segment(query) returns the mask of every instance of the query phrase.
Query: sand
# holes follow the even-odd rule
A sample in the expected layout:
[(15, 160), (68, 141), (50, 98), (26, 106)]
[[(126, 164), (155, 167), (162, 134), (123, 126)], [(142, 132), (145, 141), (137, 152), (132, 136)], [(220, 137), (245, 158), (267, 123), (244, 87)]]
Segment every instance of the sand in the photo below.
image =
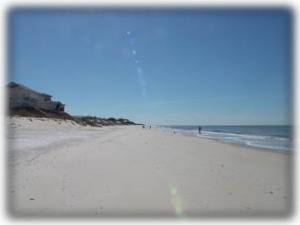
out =
[(16, 117), (8, 119), (7, 157), (8, 161), (7, 165), (8, 183), (7, 191), (8, 209), (12, 217), (69, 217), (73, 216), (86, 217), (174, 217), (186, 218), (204, 216), (212, 217), (219, 216), (272, 216), (286, 216), (290, 214), (292, 204), (291, 161), (292, 155), (260, 150), (222, 143), (211, 140), (194, 137), (189, 137), (156, 129), (144, 129), (140, 126), (112, 126), (99, 128), (91, 127), (83, 127), (71, 122), (66, 122), (61, 120)]

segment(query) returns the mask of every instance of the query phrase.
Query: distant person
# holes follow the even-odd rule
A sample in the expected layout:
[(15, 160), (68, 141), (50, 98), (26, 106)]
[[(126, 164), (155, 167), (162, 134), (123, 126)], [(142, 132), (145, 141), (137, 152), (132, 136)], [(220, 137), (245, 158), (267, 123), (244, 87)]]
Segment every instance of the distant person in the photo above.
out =
[(200, 125), (198, 128), (198, 133), (201, 134), (202, 128)]
[(144, 130), (145, 126), (145, 125), (143, 125), (142, 127)]
[(150, 124), (149, 129), (151, 129), (151, 125)]

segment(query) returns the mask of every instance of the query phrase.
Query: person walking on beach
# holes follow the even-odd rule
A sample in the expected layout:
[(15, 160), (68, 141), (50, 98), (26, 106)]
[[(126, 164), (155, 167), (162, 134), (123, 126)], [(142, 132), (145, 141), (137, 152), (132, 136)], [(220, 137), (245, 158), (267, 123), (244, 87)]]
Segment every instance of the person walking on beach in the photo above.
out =
[(202, 128), (200, 125), (198, 128), (198, 133), (201, 134)]

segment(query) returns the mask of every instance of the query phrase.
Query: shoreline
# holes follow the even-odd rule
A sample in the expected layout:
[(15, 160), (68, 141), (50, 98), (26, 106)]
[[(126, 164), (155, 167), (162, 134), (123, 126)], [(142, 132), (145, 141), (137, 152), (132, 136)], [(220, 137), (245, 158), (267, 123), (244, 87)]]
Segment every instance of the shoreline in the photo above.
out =
[[(184, 136), (191, 137), (199, 138), (203, 139), (217, 141), (215, 142), (226, 144), (243, 147), (253, 149), (253, 150), (268, 151), (280, 153), (285, 154), (293, 154), (294, 150), (295, 149), (293, 140), (291, 140), (291, 145), (293, 146), (287, 149), (279, 149), (268, 147), (270, 148), (244, 144), (246, 143), (240, 143), (223, 139), (219, 138), (206, 136), (200, 135), (193, 133), (183, 133), (186, 132), (190, 132), (194, 130), (182, 130), (174, 128), (168, 127), (161, 127), (159, 126), (155, 129), (159, 129), (164, 132), (169, 132), (171, 133), (176, 132), (176, 134), (179, 134)], [(244, 135), (242, 134), (236, 134), (239, 135)]]
[(290, 215), (292, 205), (291, 160), (292, 154), (279, 154), (273, 151), (251, 150), (244, 147), (223, 143), (213, 140), (168, 133), (155, 129), (144, 129), (140, 126), (111, 126), (98, 128), (78, 126), (67, 122), (57, 122), (49, 120), (41, 121), (33, 119), (16, 118), (9, 122), (9, 126), (13, 126), (8, 133), (8, 155), (14, 153), (15, 158), (9, 158), (8, 165), (8, 207), (10, 215), (14, 217), (54, 217), (75, 216), (116, 217), (120, 216), (133, 217), (146, 216), (153, 217), (194, 217), (215, 215), (220, 216), (274, 217)]

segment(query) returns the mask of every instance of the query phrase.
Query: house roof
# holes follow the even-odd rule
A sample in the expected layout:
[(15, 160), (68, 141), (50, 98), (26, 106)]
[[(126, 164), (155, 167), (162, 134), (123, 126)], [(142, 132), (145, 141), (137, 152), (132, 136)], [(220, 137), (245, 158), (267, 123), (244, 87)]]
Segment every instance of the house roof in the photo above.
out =
[(47, 94), (38, 92), (29, 88), (25, 86), (12, 81), (8, 83), (7, 86), (11, 88), (19, 87), (35, 93), (46, 97), (52, 97), (52, 96)]

